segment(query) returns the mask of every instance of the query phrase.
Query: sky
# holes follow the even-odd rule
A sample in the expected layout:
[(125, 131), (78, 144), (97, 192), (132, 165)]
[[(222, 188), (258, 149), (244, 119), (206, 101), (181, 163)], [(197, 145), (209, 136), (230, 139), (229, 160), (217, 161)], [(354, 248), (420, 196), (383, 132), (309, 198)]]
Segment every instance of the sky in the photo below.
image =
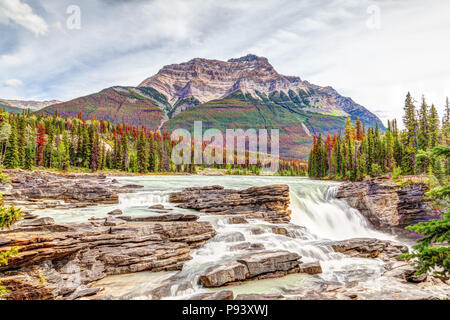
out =
[(280, 74), (298, 76), (314, 84), (334, 87), (340, 94), (350, 97), (376, 114), (386, 123), (387, 119), (401, 118), (405, 96), (409, 90), (418, 102), (423, 94), (429, 104), (434, 103), (442, 116), (446, 96), (450, 96), (450, 1), (430, 0), (307, 0), (187, 0), (130, 0), (126, 1), (114, 0), (0, 0), (0, 98), (9, 99), (44, 100), (56, 99), (65, 101), (116, 85), (136, 86), (144, 79), (156, 73), (164, 65), (184, 62), (196, 57), (224, 60), (243, 56), (250, 53), (266, 57)]

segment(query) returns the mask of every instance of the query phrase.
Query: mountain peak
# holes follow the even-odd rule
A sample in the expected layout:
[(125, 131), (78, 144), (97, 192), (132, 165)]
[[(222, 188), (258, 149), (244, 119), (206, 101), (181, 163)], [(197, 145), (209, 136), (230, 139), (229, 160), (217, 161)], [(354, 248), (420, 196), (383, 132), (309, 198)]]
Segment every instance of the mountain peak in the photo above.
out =
[[(279, 74), (268, 61), (267, 58), (258, 56), (253, 54), (249, 54), (239, 58), (234, 58), (227, 61), (213, 60), (201, 58), (195, 58), (187, 62), (165, 66), (155, 75), (143, 81), (138, 87), (151, 87), (155, 89), (166, 96), (170, 104), (175, 107), (182, 105), (182, 100), (189, 98), (193, 99), (199, 103), (209, 102), (208, 101), (225, 97), (236, 91), (240, 90), (245, 93), (249, 93), (256, 98), (257, 92), (267, 94), (274, 91), (285, 91), (286, 93), (291, 89), (297, 89), (304, 86), (299, 77), (287, 77)], [(173, 110), (177, 113), (182, 110)]]
[(268, 64), (269, 63), (267, 58), (258, 56), (253, 54), (246, 54), (248, 55), (238, 58), (232, 58), (227, 61), (227, 62), (231, 63), (236, 62), (251, 62), (258, 61), (263, 62)]

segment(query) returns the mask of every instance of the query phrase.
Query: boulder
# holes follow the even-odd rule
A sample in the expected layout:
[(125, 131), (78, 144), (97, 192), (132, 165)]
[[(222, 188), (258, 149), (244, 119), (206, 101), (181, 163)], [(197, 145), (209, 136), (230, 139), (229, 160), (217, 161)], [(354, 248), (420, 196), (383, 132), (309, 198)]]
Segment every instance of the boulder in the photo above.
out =
[(26, 226), (41, 226), (54, 225), (55, 223), (54, 219), (50, 217), (43, 217), (41, 218), (33, 219), (29, 220), (25, 220), (24, 222), (20, 224), (21, 227)]
[(246, 280), (249, 276), (249, 272), (247, 266), (239, 262), (236, 261), (231, 263), (223, 265), (220, 265), (209, 270), (207, 270), (205, 274), (201, 275), (199, 280), (204, 286), (209, 287), (219, 287), (225, 284), (240, 281)]
[(313, 262), (309, 263), (302, 263), (300, 266), (300, 271), (298, 272), (312, 274), (317, 274), (322, 273), (322, 269), (320, 263), (318, 262)]
[(121, 225), (126, 223), (126, 222), (120, 219), (118, 219), (114, 217), (107, 217), (105, 220), (104, 225), (107, 226), (116, 226)]
[(124, 212), (120, 209), (117, 209), (113, 210), (107, 213), (109, 215), (122, 215), (123, 213)]
[(228, 220), (229, 223), (232, 224), (247, 224), (248, 222), (245, 218), (237, 216), (238, 217), (230, 217)]
[(221, 264), (210, 268), (200, 276), (199, 281), (206, 287), (218, 287), (247, 280), (271, 278), (283, 276), (290, 273), (299, 272), (300, 257), (298, 254), (286, 251), (265, 251), (267, 252), (256, 253), (247, 255), (237, 260), (225, 264)]
[(164, 205), (160, 204), (158, 204), (150, 206), (147, 208), (152, 209), (163, 210), (165, 209)]

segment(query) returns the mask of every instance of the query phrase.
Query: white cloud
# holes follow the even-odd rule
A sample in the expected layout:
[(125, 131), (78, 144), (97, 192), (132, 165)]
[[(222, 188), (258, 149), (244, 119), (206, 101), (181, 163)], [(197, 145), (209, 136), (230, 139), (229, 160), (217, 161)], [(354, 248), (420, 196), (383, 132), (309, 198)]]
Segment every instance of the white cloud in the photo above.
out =
[(7, 24), (11, 21), (26, 28), (27, 29), (37, 36), (47, 34), (49, 28), (47, 24), (43, 18), (35, 14), (30, 6), (24, 3), (19, 0), (0, 0), (0, 23)]
[(3, 84), (4, 86), (9, 87), (17, 87), (23, 84), (21, 80), (17, 79), (9, 79), (3, 82)]
[[(77, 0), (81, 10), (81, 30), (66, 29), (66, 10), (73, 0), (46, 1), (33, 0), (36, 10), (52, 26), (37, 30), (46, 30), (47, 37), (31, 37), (27, 31), (12, 33), (4, 43), (0, 38), (0, 67), (3, 79), (18, 78), (28, 85), (16, 88), (0, 87), (0, 98), (22, 96), (32, 99), (53, 99), (66, 100), (92, 93), (113, 85), (136, 85), (159, 70), (164, 65), (182, 62), (198, 57), (224, 60), (252, 53), (267, 57), (280, 73), (297, 76), (319, 85), (329, 85), (372, 111), (376, 110), (384, 122), (393, 117), (401, 119), (405, 94), (409, 89), (418, 101), (422, 94), (442, 112), (446, 94), (450, 96), (450, 43), (448, 39), (450, 1), (423, 2), (423, 0), (396, 1), (388, 0), (303, 0), (255, 0), (235, 1), (195, 0), (185, 1), (177, 0), (131, 1)], [(367, 29), (367, 8), (376, 2), (380, 9), (380, 29)], [(0, 0), (0, 20), (6, 3), (24, 4), (16, 0), (10, 1)]]

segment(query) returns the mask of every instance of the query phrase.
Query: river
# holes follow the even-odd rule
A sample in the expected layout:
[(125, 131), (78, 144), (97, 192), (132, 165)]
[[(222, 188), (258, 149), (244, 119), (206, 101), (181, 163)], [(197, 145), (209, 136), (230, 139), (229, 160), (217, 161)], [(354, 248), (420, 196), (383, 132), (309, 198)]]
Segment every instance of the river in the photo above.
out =
[(355, 281), (376, 281), (383, 271), (383, 263), (376, 259), (353, 258), (333, 251), (330, 245), (331, 241), (362, 237), (395, 240), (393, 236), (372, 230), (363, 216), (356, 210), (348, 206), (345, 202), (334, 197), (334, 192), (340, 183), (327, 181), (319, 181), (296, 177), (226, 176), (200, 176), (140, 176), (114, 177), (122, 184), (138, 184), (144, 186), (135, 193), (119, 195), (119, 204), (60, 210), (48, 209), (37, 212), (42, 216), (52, 216), (57, 223), (86, 221), (90, 217), (106, 217), (109, 211), (119, 208), (128, 216), (147, 216), (153, 214), (147, 207), (156, 204), (162, 204), (174, 212), (199, 213), (191, 210), (177, 208), (168, 201), (169, 193), (188, 187), (221, 185), (227, 188), (242, 189), (249, 187), (276, 184), (289, 184), (291, 193), (291, 223), (287, 228), (295, 238), (277, 234), (270, 232), (275, 225), (258, 220), (252, 220), (247, 224), (228, 224), (228, 216), (201, 215), (200, 220), (212, 222), (218, 234), (203, 246), (192, 253), (192, 260), (185, 263), (182, 272), (143, 272), (134, 274), (113, 276), (101, 280), (97, 284), (105, 287), (105, 294), (118, 298), (135, 299), (152, 299), (150, 291), (171, 277), (176, 277), (180, 282), (187, 282), (191, 285), (182, 289), (175, 281), (171, 291), (171, 299), (182, 299), (198, 293), (224, 289), (207, 289), (197, 284), (202, 271), (214, 265), (232, 260), (249, 252), (248, 246), (244, 249), (236, 249), (240, 244), (249, 243), (265, 250), (286, 250), (298, 253), (304, 262), (320, 261), (323, 273), (318, 275), (294, 274), (280, 278), (253, 281), (237, 286), (228, 286), (235, 294), (246, 293), (287, 293), (296, 287), (314, 285), (323, 282), (340, 284)]

